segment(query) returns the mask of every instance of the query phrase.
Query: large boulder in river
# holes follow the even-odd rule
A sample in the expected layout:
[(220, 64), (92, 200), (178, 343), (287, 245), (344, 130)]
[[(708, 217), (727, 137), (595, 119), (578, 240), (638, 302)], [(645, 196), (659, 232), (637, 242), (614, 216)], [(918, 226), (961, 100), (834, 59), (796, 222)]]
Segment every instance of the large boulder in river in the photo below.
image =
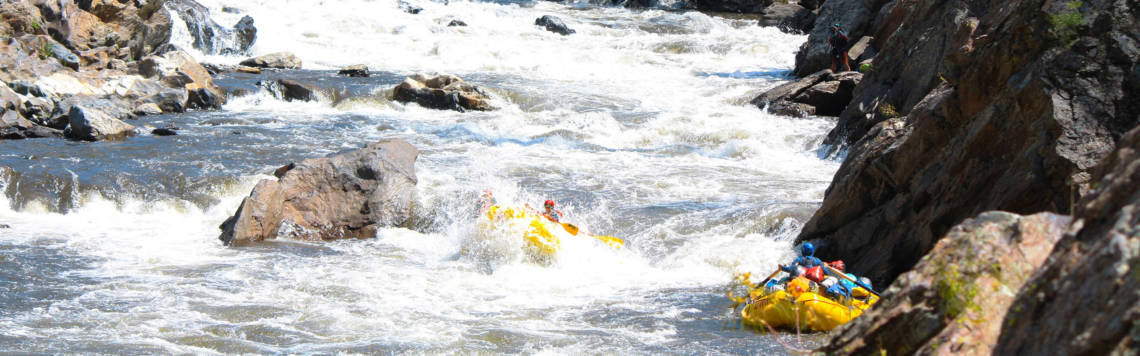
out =
[(307, 159), (277, 170), (278, 180), (264, 180), (258, 183), (249, 197), (245, 198), (235, 214), (221, 225), (222, 232), (219, 238), (228, 245), (239, 246), (275, 238), (279, 236), (305, 240), (325, 240), (374, 237), (379, 227), (402, 225), (410, 219), (412, 212), (412, 201), (417, 181), (414, 164), (419, 151), (406, 141), (397, 139), (370, 144), (364, 148), (341, 153), (322, 158)]
[(366, 65), (362, 64), (358, 64), (356, 65), (352, 65), (341, 68), (338, 72), (338, 75), (342, 75), (352, 77), (369, 77), (370, 74)]
[(240, 64), (244, 66), (259, 68), (292, 69), (301, 69), (302, 65), (302, 61), (292, 53), (286, 52), (277, 52), (243, 60)]
[(752, 104), (766, 109), (772, 114), (800, 117), (811, 115), (830, 116), (837, 116), (846, 106), (852, 97), (852, 92), (862, 78), (862, 73), (850, 72), (833, 73), (829, 70), (824, 70), (809, 76), (781, 85), (762, 94), (751, 101)]
[(1014, 305), (1002, 321), (1005, 326), (995, 348), (994, 355), (1050, 355), (1137, 354), (1140, 325), (1140, 215), (1140, 129), (1134, 129), (1120, 140), (1119, 146), (1096, 170), (1094, 179), (1098, 184), (1096, 190), (1076, 206), (1072, 231), (1057, 244), (1047, 262), (1018, 293)]
[(453, 75), (445, 74), (427, 77), (418, 73), (407, 78), (393, 90), (393, 100), (406, 103), (413, 102), (427, 108), (462, 111), (471, 110), (483, 111), (495, 109), (488, 104), (489, 98), (478, 88)]
[(123, 139), (133, 134), (135, 127), (120, 120), (112, 117), (100, 111), (79, 106), (72, 106), (68, 116), (70, 120), (70, 125), (66, 131), (68, 137), (78, 140), (91, 141)]
[(831, 336), (831, 341), (822, 349), (829, 355), (866, 355), (955, 354), (990, 355), (1001, 331), (1003, 318), (1014, 302), (1015, 294), (1044, 262), (1068, 228), (1071, 218), (1044, 212), (1027, 217), (1004, 212), (986, 212), (966, 221), (952, 229), (913, 270), (900, 276), (882, 295), (882, 301)]
[(576, 32), (575, 30), (571, 29), (558, 17), (549, 15), (545, 15), (535, 20), (535, 25), (544, 27), (548, 31), (560, 34), (564, 36), (572, 34)]

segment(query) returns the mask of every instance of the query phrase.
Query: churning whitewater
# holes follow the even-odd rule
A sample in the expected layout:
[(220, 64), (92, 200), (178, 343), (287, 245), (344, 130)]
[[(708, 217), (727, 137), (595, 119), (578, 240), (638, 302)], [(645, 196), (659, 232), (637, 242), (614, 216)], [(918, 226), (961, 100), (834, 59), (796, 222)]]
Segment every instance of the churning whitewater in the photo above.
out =
[[(784, 352), (773, 336), (742, 329), (724, 294), (735, 273), (769, 271), (791, 256), (791, 240), (819, 205), (837, 162), (819, 158), (819, 145), (832, 121), (775, 117), (746, 103), (754, 96), (783, 82), (804, 36), (788, 35), (750, 19), (728, 19), (699, 13), (544, 2), (412, 2), (424, 11), (410, 15), (395, 1), (203, 0), (223, 27), (249, 14), (259, 27), (253, 54), (291, 51), (303, 60), (306, 70), (287, 75), (319, 77), (332, 94), (315, 102), (285, 102), (254, 86), (246, 96), (232, 97), (222, 110), (157, 116), (145, 124), (183, 128), (176, 137), (142, 136), (124, 142), (0, 141), (0, 164), (20, 173), (1, 182), (0, 222), (11, 227), (0, 231), (0, 349), (20, 352), (129, 353), (470, 353), (745, 354)], [(286, 163), (354, 148), (386, 138), (404, 138), (420, 150), (414, 227), (381, 229), (375, 239), (314, 243), (279, 240), (253, 247), (228, 249), (218, 239), (218, 225), (234, 212), (255, 183)], [(545, 198), (555, 200), (566, 219), (589, 231), (625, 239), (625, 249), (615, 250), (586, 239), (568, 239), (551, 265), (535, 264), (522, 254), (517, 236), (477, 236), (478, 196), (492, 189), (500, 203), (540, 205)], [(414, 73), (452, 73), (487, 90), (497, 111), (464, 113), (433, 110), (389, 100), (393, 86)], [(176, 20), (172, 41), (206, 63), (235, 64), (245, 58), (194, 53), (185, 24)], [(564, 37), (533, 25), (542, 14), (559, 16), (578, 33)], [(357, 82), (334, 76), (337, 67), (365, 63), (375, 76)], [(250, 80), (238, 73), (216, 77), (220, 85), (242, 86)], [(447, 27), (454, 18), (469, 26)]]

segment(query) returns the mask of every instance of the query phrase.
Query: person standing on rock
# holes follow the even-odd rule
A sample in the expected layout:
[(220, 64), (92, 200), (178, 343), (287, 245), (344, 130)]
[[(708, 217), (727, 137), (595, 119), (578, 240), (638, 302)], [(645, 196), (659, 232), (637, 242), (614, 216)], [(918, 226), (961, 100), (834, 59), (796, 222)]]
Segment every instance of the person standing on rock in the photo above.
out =
[(828, 38), (828, 42), (831, 47), (831, 52), (830, 52), (832, 59), (831, 71), (835, 73), (837, 69), (841, 68), (845, 71), (851, 71), (847, 50), (849, 39), (846, 33), (842, 29), (841, 24), (835, 23), (832, 28)]

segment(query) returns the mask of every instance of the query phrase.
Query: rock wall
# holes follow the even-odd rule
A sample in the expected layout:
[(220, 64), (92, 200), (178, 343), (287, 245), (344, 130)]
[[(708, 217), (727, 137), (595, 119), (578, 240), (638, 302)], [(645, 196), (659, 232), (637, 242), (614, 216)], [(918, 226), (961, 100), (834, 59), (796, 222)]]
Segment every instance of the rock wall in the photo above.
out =
[[(821, 259), (844, 259), (855, 273), (870, 276), (876, 285), (885, 285), (915, 265), (951, 227), (984, 211), (1000, 210), (1023, 214), (1049, 211), (1067, 215), (1073, 203), (1089, 191), (1091, 169), (1113, 149), (1117, 140), (1140, 121), (1140, 100), (1134, 100), (1140, 86), (1140, 30), (1136, 22), (1140, 5), (1134, 1), (1092, 0), (1081, 3), (1040, 0), (997, 1), (917, 0), (892, 8), (909, 11), (898, 16), (902, 21), (874, 62), (875, 69), (856, 89), (857, 96), (905, 97), (915, 101), (911, 109), (870, 125), (866, 133), (856, 138), (826, 194), (822, 206), (803, 229), (798, 241), (817, 241)], [(908, 56), (913, 60), (939, 64), (936, 82), (898, 80), (891, 88), (877, 71), (898, 71), (884, 64), (895, 63)], [(943, 23), (937, 35), (922, 33), (933, 23)], [(842, 6), (838, 2), (860, 0), (829, 0), (823, 8)], [(1069, 23), (1050, 21), (1057, 18), (1079, 19)], [(940, 45), (922, 50), (932, 40)], [(938, 58), (912, 58), (930, 54)]]
[(1068, 228), (1071, 218), (1046, 212), (1025, 217), (1003, 212), (986, 212), (955, 226), (913, 270), (904, 274), (882, 294), (883, 299), (866, 313), (838, 330), (823, 349), (828, 355), (869, 355), (952, 354), (990, 355), (1001, 331), (1004, 316), (1014, 300), (1015, 294), (1044, 262)]
[(1004, 326), (995, 349), (996, 354), (1024, 355), (1037, 354), (1136, 354), (1140, 348), (1140, 230), (1140, 129), (1134, 129), (1122, 140), (1118, 149), (1108, 157), (1096, 175), (1098, 184), (1095, 192), (1078, 205), (1074, 214), (1073, 232), (1067, 235), (1055, 248), (1042, 270), (1032, 278), (1018, 294), (1013, 307), (1002, 322)]

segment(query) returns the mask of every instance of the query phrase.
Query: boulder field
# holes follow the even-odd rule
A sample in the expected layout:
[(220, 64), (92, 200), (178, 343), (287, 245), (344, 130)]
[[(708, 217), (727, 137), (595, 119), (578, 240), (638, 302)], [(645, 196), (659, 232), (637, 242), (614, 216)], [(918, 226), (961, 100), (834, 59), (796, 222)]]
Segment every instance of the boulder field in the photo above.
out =
[[(198, 4), (190, 0), (112, 1), (65, 1), (36, 0), (2, 2), (0, 8), (0, 139), (18, 139), (65, 136), (77, 140), (121, 139), (133, 135), (135, 127), (127, 122), (140, 116), (183, 112), (189, 109), (216, 109), (226, 102), (224, 94), (213, 82), (211, 75), (189, 55), (169, 44), (173, 21), (167, 10)], [(255, 37), (251, 18), (238, 24), (248, 46)]]

